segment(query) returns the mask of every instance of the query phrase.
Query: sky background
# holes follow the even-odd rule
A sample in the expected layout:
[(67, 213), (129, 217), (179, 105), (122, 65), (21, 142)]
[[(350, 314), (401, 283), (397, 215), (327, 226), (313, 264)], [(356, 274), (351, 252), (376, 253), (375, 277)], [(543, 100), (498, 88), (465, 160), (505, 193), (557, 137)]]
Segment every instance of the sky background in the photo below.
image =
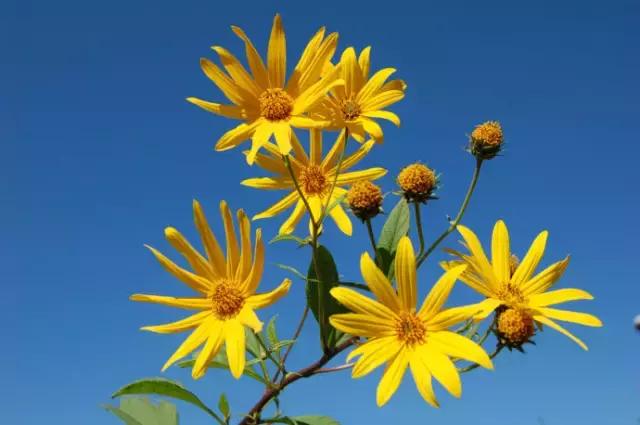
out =
[[(241, 55), (243, 48), (228, 26), (241, 25), (264, 52), (274, 12), (282, 13), (291, 64), (319, 25), (340, 33), (340, 48), (372, 46), (372, 68), (393, 66), (408, 84), (407, 97), (391, 109), (402, 117), (402, 128), (385, 125), (386, 144), (376, 148), (361, 166), (381, 165), (391, 170), (381, 183), (386, 192), (394, 189), (394, 176), (405, 164), (420, 159), (442, 172), (441, 200), (428, 205), (426, 231), (429, 240), (446, 225), (445, 216), (456, 212), (472, 170), (473, 160), (464, 150), (466, 135), (478, 123), (492, 118), (502, 121), (508, 144), (504, 156), (487, 163), (464, 223), (477, 231), (486, 244), (495, 219), (504, 218), (511, 230), (514, 248), (521, 256), (539, 230), (551, 231), (545, 265), (570, 253), (573, 261), (559, 286), (585, 288), (597, 298), (573, 307), (599, 315), (606, 325), (602, 330), (569, 326), (592, 348), (588, 353), (551, 329), (539, 336), (527, 355), (515, 353), (498, 357), (495, 372), (478, 370), (463, 377), (463, 398), (456, 400), (437, 387), (442, 409), (427, 407), (408, 378), (388, 405), (379, 410), (374, 404), (379, 372), (355, 381), (345, 372), (298, 382), (283, 398), (283, 408), (290, 414), (328, 414), (347, 424), (429, 423), (439, 425), (568, 425), (637, 424), (640, 419), (640, 334), (632, 329), (632, 318), (640, 312), (638, 258), (638, 124), (640, 101), (640, 5), (637, 1), (515, 2), (511, 1), (395, 2), (355, 1), (324, 2), (22, 1), (8, 0), (0, 5), (0, 144), (2, 148), (0, 175), (2, 238), (0, 245), (2, 339), (0, 343), (2, 423), (7, 425), (74, 424), (109, 425), (119, 421), (100, 407), (115, 389), (135, 379), (160, 375), (160, 367), (184, 337), (140, 333), (139, 326), (177, 320), (183, 312), (162, 306), (136, 304), (127, 300), (132, 292), (186, 295), (185, 287), (164, 272), (142, 245), (146, 242), (173, 256), (162, 229), (172, 224), (195, 241), (190, 201), (200, 199), (217, 231), (222, 230), (216, 208), (221, 198), (254, 214), (280, 198), (277, 194), (240, 187), (240, 180), (262, 174), (246, 165), (239, 150), (214, 153), (214, 141), (233, 124), (186, 103), (185, 96), (219, 100), (224, 98), (199, 70), (199, 57), (215, 57), (209, 46), (219, 44)], [(214, 371), (195, 384), (186, 370), (170, 369), (164, 376), (180, 380), (212, 406), (225, 390), (236, 413), (247, 410), (262, 390), (247, 379), (235, 383), (226, 372)], [(349, 240), (328, 225), (325, 242), (339, 259), (339, 271), (346, 279), (360, 279), (357, 258), (366, 247), (365, 230), (358, 225)], [(269, 246), (263, 289), (271, 289), (288, 274), (272, 265), (283, 262), (305, 270), (309, 254), (284, 243)], [(288, 297), (261, 317), (278, 313), (280, 334), (290, 335), (303, 305), (303, 282), (297, 280)], [(313, 320), (309, 322), (290, 362), (300, 367), (319, 356)], [(183, 425), (211, 424), (206, 415), (192, 406), (179, 404)], [(422, 296), (440, 272), (431, 264), (419, 272)], [(459, 284), (450, 302), (455, 304), (476, 301), (478, 297)], [(282, 218), (260, 222), (268, 236), (274, 236)], [(456, 234), (445, 245), (456, 246)]]

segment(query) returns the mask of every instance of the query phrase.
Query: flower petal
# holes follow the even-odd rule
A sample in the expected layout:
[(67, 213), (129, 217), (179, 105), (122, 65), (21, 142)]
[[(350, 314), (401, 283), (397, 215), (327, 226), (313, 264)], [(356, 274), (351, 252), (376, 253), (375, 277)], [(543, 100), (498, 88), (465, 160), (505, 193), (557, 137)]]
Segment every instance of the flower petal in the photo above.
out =
[(306, 209), (303, 201), (299, 199), (296, 204), (294, 209), (290, 215), (282, 224), (279, 230), (279, 234), (291, 234), (305, 213)]
[(362, 109), (362, 112), (366, 112), (384, 109), (386, 107), (390, 105), (399, 101), (404, 98), (404, 91), (400, 90), (389, 90), (383, 91), (382, 89), (379, 93), (369, 99), (361, 105)]
[(169, 242), (187, 261), (191, 267), (198, 275), (203, 276), (211, 280), (216, 278), (217, 274), (213, 272), (212, 268), (208, 261), (198, 252), (194, 248), (179, 231), (172, 227), (167, 227), (165, 230), (165, 237)]
[(564, 288), (566, 289), (561, 289), (537, 294), (530, 296), (528, 304), (533, 307), (541, 307), (579, 300), (592, 300), (593, 296), (589, 293), (583, 290), (571, 288)]
[(228, 277), (233, 277), (239, 260), (239, 249), (235, 231), (230, 209), (225, 201), (220, 201), (220, 211), (224, 224), (226, 244), (226, 268)]
[(294, 204), (299, 197), (299, 194), (296, 192), (292, 192), (286, 196), (267, 209), (254, 216), (253, 219), (254, 220), (273, 217), (283, 212)]
[(250, 296), (245, 303), (253, 309), (261, 309), (270, 306), (276, 302), (285, 295), (287, 294), (291, 285), (291, 279), (284, 279), (280, 285), (275, 289), (269, 292)]
[(254, 97), (225, 74), (219, 67), (209, 60), (203, 57), (200, 61), (201, 68), (205, 74), (223, 93), (230, 101), (239, 106), (248, 106), (252, 103), (251, 101)]
[(167, 296), (162, 296), (146, 294), (132, 294), (129, 299), (132, 301), (154, 303), (174, 307), (193, 310), (199, 310), (206, 309), (211, 307), (211, 300), (204, 298), (179, 298)]
[(193, 204), (194, 222), (199, 234), (213, 272), (219, 276), (223, 276), (226, 271), (225, 256), (207, 221), (204, 211), (198, 201), (194, 199)]
[(237, 319), (241, 323), (245, 326), (249, 327), (253, 332), (258, 333), (262, 331), (263, 326), (263, 322), (259, 320), (259, 319), (252, 307), (245, 305), (238, 314)]
[(252, 72), (253, 76), (257, 83), (262, 89), (266, 89), (268, 86), (268, 77), (266, 68), (258, 52), (250, 40), (241, 28), (232, 25), (232, 30), (245, 44), (245, 50), (249, 66)]
[(588, 351), (588, 348), (586, 344), (563, 327), (552, 320), (542, 315), (534, 315), (533, 318), (534, 320), (555, 330), (563, 334), (569, 338), (577, 344), (586, 351)]
[(383, 168), (379, 167), (374, 167), (367, 169), (363, 170), (344, 173), (340, 174), (337, 179), (337, 184), (341, 185), (350, 184), (360, 181), (365, 180), (374, 180), (379, 178), (387, 174), (387, 170)]
[(489, 369), (493, 369), (492, 361), (482, 347), (465, 337), (449, 331), (437, 331), (429, 334), (429, 338), (427, 342), (434, 349), (451, 357), (459, 358), (476, 363), (485, 368)]
[(205, 101), (195, 97), (188, 97), (186, 100), (191, 103), (196, 105), (205, 110), (218, 115), (228, 118), (243, 120), (247, 119), (247, 114), (246, 110), (238, 106), (234, 105), (227, 105)]
[(548, 235), (548, 231), (542, 231), (535, 239), (532, 243), (527, 253), (517, 268), (511, 279), (512, 284), (520, 286), (529, 280), (538, 266), (544, 254)]
[(462, 225), (458, 225), (457, 228), (465, 241), (473, 257), (475, 263), (479, 268), (479, 270), (489, 286), (497, 287), (498, 283), (492, 267), (488, 260), (480, 242), (475, 233), (470, 229)]
[(580, 324), (581, 325), (593, 327), (602, 327), (602, 322), (595, 316), (590, 314), (550, 308), (537, 308), (536, 310), (546, 317), (567, 322)]
[(368, 337), (382, 337), (395, 335), (395, 329), (394, 325), (391, 321), (379, 319), (375, 316), (353, 313), (345, 313), (343, 314), (334, 314), (329, 319), (332, 326), (341, 331), (355, 336)]
[(392, 68), (385, 68), (376, 72), (367, 82), (362, 88), (357, 95), (356, 100), (359, 103), (363, 103), (370, 98), (377, 94), (386, 81), (392, 74), (396, 72), (396, 69)]
[(356, 313), (373, 316), (383, 321), (389, 321), (391, 324), (397, 316), (396, 313), (383, 304), (365, 296), (351, 289), (340, 287), (331, 289), (330, 293), (338, 302), (350, 310)]
[(221, 137), (216, 144), (215, 149), (217, 151), (225, 151), (233, 148), (251, 137), (260, 123), (264, 122), (259, 119), (247, 124), (248, 123), (243, 123), (228, 131)]
[(565, 259), (551, 265), (539, 273), (531, 279), (525, 282), (520, 285), (522, 293), (527, 296), (544, 292), (552, 286), (557, 281), (561, 278), (568, 266), (570, 257), (567, 256)]
[(367, 252), (362, 254), (360, 262), (360, 268), (363, 278), (373, 293), (380, 302), (385, 305), (393, 311), (397, 312), (400, 311), (400, 302), (390, 282), (384, 274), (376, 265)]
[(262, 240), (262, 231), (259, 227), (255, 233), (254, 253), (253, 258), (254, 258), (252, 266), (248, 274), (238, 289), (246, 296), (252, 295), (257, 288), (261, 280), (264, 267), (264, 244)]
[(461, 395), (462, 391), (462, 385), (458, 371), (448, 356), (427, 344), (419, 347), (415, 355), (423, 358), (430, 372), (437, 381), (451, 394), (458, 399)]
[(381, 110), (376, 110), (374, 111), (369, 111), (362, 113), (362, 116), (370, 118), (379, 118), (387, 120), (391, 122), (395, 125), (399, 127), (400, 125), (400, 119), (397, 114), (389, 111)]
[(401, 348), (394, 336), (389, 337), (374, 338), (367, 341), (349, 354), (348, 361), (355, 356), (361, 356), (354, 365), (352, 371), (352, 377), (356, 379), (364, 376), (396, 356)]
[(243, 325), (237, 320), (229, 320), (224, 323), (224, 330), (226, 350), (229, 365), (229, 369), (233, 377), (238, 379), (242, 376), (245, 366), (246, 359), (245, 356), (245, 330)]
[(445, 272), (434, 285), (424, 301), (418, 313), (424, 320), (428, 320), (437, 314), (442, 308), (448, 298), (451, 291), (458, 277), (467, 269), (467, 265), (458, 265)]
[(186, 330), (192, 329), (200, 325), (205, 320), (211, 316), (211, 311), (202, 311), (200, 312), (177, 321), (161, 325), (147, 326), (142, 327), (141, 330), (157, 333), (165, 334), (182, 332)]
[(342, 206), (338, 202), (329, 212), (329, 214), (341, 232), (348, 236), (352, 236), (352, 225), (351, 221), (349, 217), (344, 210)]
[(222, 322), (217, 322), (211, 326), (209, 330), (209, 336), (203, 348), (198, 355), (192, 369), (192, 377), (196, 380), (204, 376), (208, 364), (219, 351), (224, 341), (223, 328)]
[(509, 282), (511, 278), (510, 263), (510, 259), (511, 255), (508, 229), (502, 220), (498, 220), (494, 227), (492, 237), (492, 263), (495, 276), (499, 282)]
[(416, 270), (415, 253), (411, 241), (407, 236), (403, 236), (398, 243), (395, 259), (395, 274), (397, 283), (398, 297), (402, 306), (405, 311), (415, 311), (417, 303), (417, 293)]
[(425, 359), (415, 354), (411, 356), (409, 365), (412, 373), (413, 378), (419, 393), (427, 403), (434, 407), (438, 408), (439, 404), (435, 396), (432, 383), (431, 375), (427, 366)]
[(363, 116), (360, 117), (360, 121), (365, 131), (378, 143), (382, 143), (384, 139), (384, 135), (382, 129), (378, 123), (373, 120)]
[(409, 362), (408, 356), (405, 350), (400, 350), (394, 359), (389, 363), (382, 376), (382, 378), (377, 387), (376, 400), (377, 405), (380, 407), (387, 403), (393, 394), (395, 393), (401, 382)]
[(214, 318), (210, 317), (199, 325), (184, 341), (166, 362), (162, 368), (162, 371), (164, 371), (173, 364), (193, 351), (205, 341), (209, 335), (210, 325), (216, 322)]
[(280, 16), (277, 13), (274, 19), (268, 47), (267, 62), (270, 87), (275, 88), (284, 88), (286, 68), (286, 44), (285, 35)]
[(145, 245), (153, 254), (164, 269), (178, 279), (196, 291), (203, 293), (207, 293), (211, 286), (211, 282), (203, 277), (199, 276), (184, 269), (178, 266), (157, 250), (148, 245)]
[(251, 77), (239, 60), (227, 50), (219, 46), (213, 46), (212, 49), (219, 55), (221, 63), (237, 85), (249, 93), (255, 98), (258, 98), (261, 94), (263, 90), (256, 83)]

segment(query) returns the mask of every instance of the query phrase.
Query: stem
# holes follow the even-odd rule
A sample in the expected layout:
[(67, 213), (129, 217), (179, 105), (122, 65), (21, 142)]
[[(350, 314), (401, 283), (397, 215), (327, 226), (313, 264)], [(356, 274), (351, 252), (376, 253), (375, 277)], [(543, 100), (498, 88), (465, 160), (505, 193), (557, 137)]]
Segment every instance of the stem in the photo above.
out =
[[(308, 303), (306, 304), (304, 309), (300, 320), (293, 335), (292, 340), (297, 341), (302, 330), (304, 324), (308, 315), (309, 309)], [(293, 344), (287, 347), (283, 356), (280, 363), (280, 367), (274, 376), (273, 381), (276, 382), (281, 371), (283, 374), (283, 379), (286, 374), (285, 363), (293, 347)]]
[(368, 232), (370, 242), (373, 250), (374, 256), (374, 260), (377, 266), (378, 264), (378, 257), (376, 239), (373, 230), (372, 226), (371, 219), (366, 219), (365, 222)]
[(354, 339), (350, 339), (335, 347), (335, 348), (329, 352), (323, 354), (320, 359), (308, 366), (296, 372), (288, 374), (278, 386), (274, 388), (267, 389), (263, 395), (245, 416), (238, 425), (252, 425), (260, 423), (259, 416), (262, 410), (268, 403), (285, 389), (289, 385), (302, 378), (306, 378), (312, 376), (332, 359), (353, 344)]
[(345, 370), (351, 368), (355, 364), (351, 363), (347, 363), (349, 364), (344, 364), (339, 366), (328, 368), (322, 368), (315, 371), (314, 374), (330, 373), (338, 371)]
[[(458, 370), (459, 373), (465, 373), (473, 370), (479, 367), (480, 365), (476, 363), (467, 366), (459, 369)], [(492, 359), (496, 357), (502, 350), (504, 347), (504, 345), (498, 345), (494, 351), (494, 352), (489, 355), (489, 358)]]
[(417, 266), (419, 267), (424, 261), (437, 247), (450, 233), (454, 231), (461, 220), (469, 203), (476, 186), (480, 173), (481, 167), (483, 160), (480, 158), (476, 158), (476, 164), (472, 178), (465, 197), (456, 218), (451, 222), (449, 226), (429, 247), (418, 259)]
[(417, 257), (420, 258), (424, 253), (425, 248), (425, 244), (422, 224), (420, 202), (414, 202), (414, 208), (416, 221), (416, 225), (418, 234), (420, 247), (419, 248), (419, 252)]
[(318, 221), (319, 226), (321, 226), (326, 216), (327, 211), (328, 207), (331, 202), (332, 198), (337, 182), (341, 169), (345, 154), (349, 136), (349, 131), (347, 126), (344, 130), (345, 133), (343, 146), (335, 169), (335, 172), (332, 184), (327, 200), (326, 204), (323, 206), (320, 218)]
[[(269, 358), (276, 366), (276, 367), (280, 368), (280, 362), (277, 361), (273, 356), (273, 355), (270, 350), (266, 345), (261, 336), (257, 333), (256, 334), (256, 338), (260, 345), (265, 351), (266, 358)], [(264, 359), (261, 359), (261, 362), (260, 362), (263, 373), (267, 373), (265, 377), (270, 384), (272, 382), (271, 381), (268, 376), (270, 376), (266, 370), (266, 366), (264, 364)]]
[(315, 234), (315, 229), (317, 225), (313, 216), (311, 212), (311, 209), (307, 199), (298, 182), (294, 172), (290, 161), (288, 155), (283, 155), (283, 160), (290, 175), (294, 184), (294, 186), (305, 206), (305, 207), (309, 213), (311, 222)]

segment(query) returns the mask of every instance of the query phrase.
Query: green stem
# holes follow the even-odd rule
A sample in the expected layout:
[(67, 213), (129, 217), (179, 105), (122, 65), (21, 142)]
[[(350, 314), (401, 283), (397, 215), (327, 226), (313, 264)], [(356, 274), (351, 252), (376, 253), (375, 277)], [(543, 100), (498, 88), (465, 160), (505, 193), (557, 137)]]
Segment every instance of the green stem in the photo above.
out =
[[(286, 375), (286, 369), (285, 364), (288, 357), (292, 349), (294, 344), (287, 347), (280, 363), (281, 366), (274, 376), (273, 381), (276, 382), (281, 371), (283, 375), (283, 380)], [(306, 303), (304, 310), (294, 333), (292, 340), (297, 341), (301, 332), (309, 312), (309, 307)]]
[(416, 225), (419, 239), (419, 252), (417, 257), (420, 258), (424, 253), (425, 247), (425, 243), (422, 223), (421, 214), (421, 206), (419, 202), (414, 202), (414, 208), (416, 221)]
[(477, 183), (480, 173), (481, 167), (483, 160), (480, 158), (476, 158), (476, 164), (470, 185), (469, 186), (465, 197), (457, 215), (446, 230), (441, 234), (417, 260), (417, 266), (419, 267), (425, 260), (447, 236), (454, 231), (462, 219), (467, 208)]
[(378, 265), (378, 257), (376, 240), (372, 226), (371, 219), (367, 218), (365, 221), (366, 226), (368, 231), (369, 239), (373, 250), (375, 263)]

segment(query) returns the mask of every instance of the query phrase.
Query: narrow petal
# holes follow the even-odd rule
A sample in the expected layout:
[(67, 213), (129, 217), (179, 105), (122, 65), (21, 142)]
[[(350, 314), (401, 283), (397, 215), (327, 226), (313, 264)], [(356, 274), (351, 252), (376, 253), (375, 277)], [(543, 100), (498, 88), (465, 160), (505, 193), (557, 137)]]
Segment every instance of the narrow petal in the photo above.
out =
[(392, 362), (388, 365), (383, 374), (382, 378), (377, 387), (376, 400), (377, 405), (380, 407), (387, 403), (393, 394), (395, 393), (401, 382), (408, 365), (408, 356), (405, 350), (401, 350)]
[(253, 256), (254, 260), (251, 269), (239, 288), (242, 293), (246, 296), (252, 295), (257, 288), (261, 280), (264, 267), (264, 244), (262, 240), (262, 230), (257, 228), (255, 235), (254, 255)]
[(220, 211), (224, 224), (226, 244), (226, 264), (227, 276), (231, 277), (234, 276), (239, 260), (239, 249), (230, 209), (225, 201), (220, 201)]
[(274, 133), (276, 142), (282, 155), (287, 155), (292, 151), (291, 136), (292, 130), (288, 122), (284, 121), (280, 121), (272, 124), (274, 129)]
[(224, 323), (224, 330), (226, 350), (230, 372), (234, 378), (238, 379), (242, 376), (245, 366), (245, 330), (243, 325), (237, 320), (229, 320)]
[(350, 353), (349, 359), (359, 355), (360, 357), (355, 364), (352, 370), (352, 377), (356, 379), (364, 376), (396, 356), (401, 347), (396, 338), (392, 336), (391, 337), (375, 338), (371, 339)]
[[(368, 142), (364, 143), (354, 152), (350, 155), (344, 158), (341, 165), (341, 170), (345, 171), (352, 167), (358, 163), (368, 154), (376, 142), (373, 140), (369, 140)], [(337, 167), (334, 166), (328, 173), (335, 173)]]
[(347, 313), (343, 314), (335, 314), (330, 317), (330, 322), (332, 326), (339, 330), (356, 336), (367, 337), (382, 337), (395, 335), (395, 329), (394, 325), (391, 321), (378, 319), (374, 316), (370, 316), (362, 314), (352, 313)]
[[(428, 321), (428, 325), (429, 329), (438, 331), (442, 330), (446, 330), (453, 326), (470, 319), (478, 320), (484, 314), (488, 315), (493, 309), (486, 313), (487, 308), (486, 301), (471, 305), (455, 307), (443, 310), (438, 313)], [(490, 306), (499, 305), (499, 301), (496, 303), (490, 303)]]
[(350, 219), (340, 204), (336, 204), (330, 211), (329, 214), (341, 232), (348, 236), (352, 236), (352, 224)]
[(388, 106), (399, 101), (404, 98), (404, 91), (398, 90), (392, 90), (382, 91), (382, 89), (379, 93), (372, 97), (362, 104), (362, 111), (365, 112), (379, 110), (383, 109)]
[(241, 28), (232, 25), (232, 30), (245, 44), (245, 50), (249, 66), (256, 81), (261, 88), (266, 89), (268, 86), (268, 77), (266, 68), (258, 52), (250, 40)]
[(251, 139), (252, 142), (250, 150), (246, 157), (246, 160), (249, 165), (253, 164), (258, 153), (260, 149), (268, 143), (277, 126), (273, 123), (266, 120), (260, 120), (259, 124), (255, 127), (255, 131), (252, 136)]
[(291, 234), (305, 213), (306, 209), (302, 200), (298, 200), (294, 209), (290, 215), (282, 224), (279, 230), (279, 234)]
[(200, 204), (197, 200), (193, 200), (193, 204), (194, 222), (200, 236), (212, 270), (216, 276), (223, 276), (226, 271), (225, 256), (207, 221), (205, 213)]
[(206, 76), (213, 81), (216, 85), (230, 101), (237, 105), (242, 106), (250, 104), (253, 96), (241, 87), (230, 78), (216, 65), (208, 59), (202, 58), (200, 62), (201, 67)]
[(511, 258), (509, 235), (506, 225), (502, 220), (498, 220), (494, 227), (492, 237), (492, 263), (495, 276), (499, 282), (509, 282), (511, 277), (510, 266), (510, 256)]
[(356, 98), (357, 103), (362, 103), (375, 95), (379, 91), (386, 81), (392, 74), (396, 72), (396, 69), (392, 68), (384, 68), (375, 73), (367, 82), (362, 88)]
[(570, 288), (566, 288), (533, 295), (529, 297), (528, 304), (533, 307), (541, 307), (579, 300), (592, 300), (593, 296), (588, 292), (578, 289)]
[(207, 293), (211, 285), (211, 282), (203, 277), (199, 276), (184, 269), (178, 266), (161, 253), (152, 247), (147, 245), (145, 245), (153, 254), (165, 270), (184, 283), (196, 291), (203, 293)]
[(193, 270), (199, 275), (207, 278), (211, 280), (215, 279), (217, 275), (213, 272), (212, 268), (207, 259), (204, 258), (187, 240), (179, 231), (172, 227), (167, 227), (165, 230), (165, 237), (169, 242), (187, 261)]
[(252, 178), (246, 179), (241, 182), (242, 185), (259, 189), (274, 190), (279, 190), (293, 188), (293, 183), (290, 179), (278, 177), (277, 178), (271, 177), (263, 177), (259, 178)]
[(372, 47), (368, 46), (362, 50), (358, 58), (358, 62), (360, 69), (362, 72), (362, 77), (363, 81), (367, 81), (369, 76), (370, 66), (370, 53)]
[(437, 381), (451, 394), (458, 399), (462, 392), (462, 385), (458, 371), (448, 356), (440, 352), (428, 344), (426, 344), (418, 348), (416, 355), (423, 358), (430, 372)]
[(460, 256), (464, 260), (444, 261), (440, 262), (440, 266), (446, 271), (450, 270), (463, 264), (467, 264), (468, 268), (457, 278), (460, 280), (472, 289), (489, 298), (493, 294), (493, 290), (486, 285), (479, 276), (473, 273), (472, 260), (466, 256)]
[(382, 129), (378, 123), (371, 119), (367, 118), (363, 116), (360, 119), (362, 125), (365, 131), (378, 143), (383, 143), (384, 137)]
[(398, 317), (393, 311), (383, 304), (377, 301), (371, 299), (351, 289), (342, 287), (338, 287), (331, 289), (330, 293), (338, 302), (346, 307), (353, 312), (365, 315), (375, 316), (378, 319), (392, 323), (394, 319)]
[(497, 287), (499, 282), (497, 280), (492, 268), (479, 240), (475, 233), (465, 226), (459, 225), (456, 227), (464, 239), (472, 255), (484, 278), (490, 286)]
[(291, 279), (284, 279), (282, 283), (275, 289), (269, 292), (261, 294), (252, 295), (247, 299), (246, 304), (253, 309), (259, 309), (267, 307), (273, 304), (285, 295), (287, 294), (291, 285)]
[(199, 310), (206, 309), (211, 307), (211, 300), (204, 298), (179, 298), (167, 296), (163, 296), (144, 294), (132, 294), (129, 299), (132, 301), (154, 303), (174, 307), (193, 310)]
[(181, 320), (161, 325), (147, 326), (141, 328), (141, 330), (157, 333), (165, 334), (182, 332), (186, 330), (192, 329), (200, 325), (205, 320), (211, 316), (211, 311), (202, 311)]
[[(257, 152), (254, 157), (253, 163), (266, 170), (275, 174), (285, 175), (284, 174), (288, 173), (281, 156), (275, 157), (271, 155), (267, 155)], [(248, 150), (243, 152), (247, 157), (252, 152)], [(263, 147), (266, 147), (266, 143)]]
[(395, 274), (397, 282), (398, 297), (402, 306), (405, 311), (415, 311), (417, 300), (417, 293), (416, 272), (415, 255), (413, 247), (410, 240), (407, 236), (403, 236), (398, 243), (395, 259)]
[(327, 154), (322, 162), (321, 167), (325, 170), (333, 170), (337, 164), (339, 157), (341, 156), (344, 149), (345, 141), (345, 133), (344, 128), (339, 134), (336, 139), (334, 143)]
[(271, 87), (280, 88), (284, 88), (286, 68), (286, 44), (285, 35), (280, 16), (278, 13), (274, 19), (269, 42), (267, 57), (268, 72), (270, 84)]
[(390, 282), (384, 274), (375, 264), (367, 252), (362, 254), (360, 262), (360, 268), (362, 276), (369, 287), (379, 301), (395, 312), (400, 311), (400, 302)]
[(166, 362), (162, 368), (163, 372), (174, 363), (192, 352), (206, 340), (209, 335), (210, 324), (214, 323), (214, 318), (210, 318), (203, 322), (191, 333)]
[(549, 318), (592, 327), (602, 327), (602, 322), (595, 316), (590, 314), (549, 308), (537, 308), (536, 310), (545, 316)]
[(289, 121), (289, 123), (292, 127), (306, 129), (311, 129), (315, 128), (319, 129), (326, 128), (329, 124), (329, 122), (325, 120), (321, 120), (302, 116), (293, 116)]
[(248, 218), (241, 208), (237, 213), (237, 217), (240, 234), (240, 254), (239, 263), (235, 275), (235, 280), (241, 282), (246, 278), (250, 271), (252, 262), (251, 226)]
[(362, 113), (362, 116), (370, 118), (378, 118), (387, 120), (391, 122), (395, 125), (399, 127), (400, 125), (400, 119), (397, 114), (389, 111), (381, 110), (376, 110), (374, 111), (369, 111)]
[(325, 27), (321, 27), (312, 37), (307, 44), (301, 55), (299, 60), (294, 69), (287, 83), (286, 90), (290, 95), (294, 96), (300, 92), (300, 81), (303, 72), (307, 71), (315, 56), (317, 51), (321, 45), (326, 31)]
[(586, 344), (563, 327), (552, 320), (542, 315), (534, 315), (533, 318), (534, 320), (555, 330), (563, 334), (569, 338), (577, 344), (586, 351), (588, 351), (588, 348)]
[(259, 320), (259, 319), (254, 310), (249, 306), (245, 305), (239, 313), (238, 312), (237, 320), (245, 326), (252, 328), (253, 332), (258, 333), (262, 331), (263, 326), (263, 322)]
[(465, 265), (459, 265), (445, 272), (432, 288), (428, 295), (425, 299), (419, 311), (419, 315), (426, 321), (438, 313), (442, 308), (448, 298), (451, 291), (458, 277), (466, 270), (467, 266)]
[(294, 204), (299, 197), (299, 194), (296, 192), (292, 192), (286, 196), (267, 209), (254, 216), (253, 219), (254, 220), (273, 217), (283, 212)]
[(233, 148), (239, 144), (249, 139), (255, 131), (257, 126), (263, 121), (261, 120), (256, 120), (248, 124), (243, 123), (228, 131), (218, 140), (215, 147), (216, 151), (225, 151)]
[(239, 60), (227, 50), (219, 46), (213, 46), (212, 49), (219, 55), (221, 63), (237, 85), (241, 87), (256, 98), (260, 96), (263, 90), (256, 83), (251, 77)]
[(318, 129), (310, 129), (310, 160), (312, 164), (319, 165), (321, 161), (322, 157), (322, 131)]
[(431, 375), (427, 366), (425, 359), (420, 356), (414, 354), (411, 357), (409, 364), (416, 387), (418, 391), (425, 401), (432, 406), (438, 408), (439, 404), (434, 393), (432, 382)]
[(228, 118), (243, 120), (247, 118), (247, 114), (246, 110), (238, 106), (234, 105), (227, 105), (205, 101), (195, 97), (190, 97), (186, 99), (186, 100), (193, 104), (194, 104), (205, 110), (218, 115)]
[(569, 264), (569, 256), (564, 259), (551, 265), (539, 273), (531, 279), (525, 282), (520, 285), (522, 293), (527, 296), (544, 292), (552, 286), (557, 281), (561, 278)]
[(437, 331), (429, 334), (429, 338), (427, 344), (432, 345), (432, 348), (451, 357), (460, 358), (472, 362), (478, 363), (479, 365), (488, 369), (493, 369), (492, 361), (482, 347), (465, 337), (449, 331)]
[(209, 363), (216, 355), (219, 351), (224, 341), (224, 336), (222, 331), (223, 327), (222, 322), (216, 322), (209, 330), (209, 335), (203, 348), (198, 355), (192, 370), (192, 377), (197, 380), (203, 376), (207, 370), (207, 366)]
[(360, 89), (362, 85), (362, 75), (357, 62), (355, 51), (352, 46), (343, 51), (340, 61), (341, 76), (345, 83), (345, 91), (348, 97), (352, 93), (357, 93)]
[(522, 285), (530, 279), (538, 266), (544, 254), (548, 235), (548, 231), (542, 231), (535, 239), (532, 243), (527, 253), (517, 268), (511, 279), (511, 283), (517, 285)]
[(363, 170), (344, 173), (338, 176), (337, 183), (341, 185), (352, 184), (359, 181), (366, 180), (374, 180), (379, 178), (387, 174), (387, 170), (383, 168), (379, 167), (373, 167), (368, 169)]

